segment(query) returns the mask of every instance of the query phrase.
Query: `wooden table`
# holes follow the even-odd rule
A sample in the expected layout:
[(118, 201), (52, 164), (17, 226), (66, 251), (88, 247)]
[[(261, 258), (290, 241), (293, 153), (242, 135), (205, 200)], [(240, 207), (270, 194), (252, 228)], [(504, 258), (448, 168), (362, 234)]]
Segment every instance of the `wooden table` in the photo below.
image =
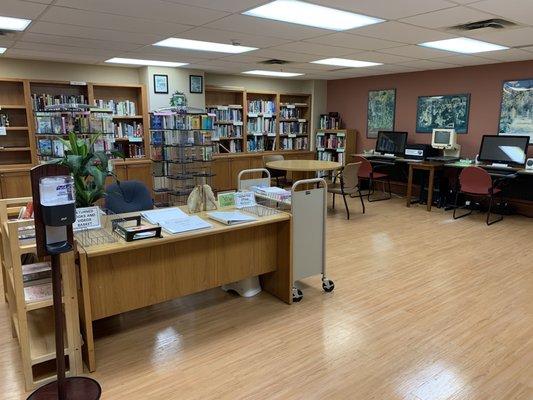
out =
[(307, 172), (328, 171), (332, 171), (338, 169), (342, 167), (341, 163), (331, 161), (313, 160), (280, 160), (278, 161), (273, 161), (266, 163), (266, 167), (272, 169), (289, 171), (296, 172)]
[[(435, 171), (442, 168), (444, 165), (443, 163), (429, 162), (419, 162), (415, 163), (409, 163), (409, 169), (407, 191), (406, 202), (406, 206), (409, 207), (411, 206), (412, 189), (413, 177), (414, 170), (422, 170), (429, 171), (428, 194), (427, 207), (427, 211), (431, 211), (433, 197), (434, 183)], [(422, 188), (419, 189), (422, 190)]]
[[(85, 339), (89, 371), (94, 371), (96, 367), (92, 321), (152, 305), (258, 275), (264, 290), (288, 304), (292, 304), (292, 266), (291, 215), (281, 212), (274, 215), (262, 217), (253, 222), (228, 226), (209, 219), (213, 228), (172, 235), (163, 233), (163, 237), (130, 242), (120, 240), (115, 243), (87, 247), (79, 246), (80, 271), (82, 294), (82, 308), (80, 312)], [(199, 216), (207, 220), (205, 213), (198, 213)]]

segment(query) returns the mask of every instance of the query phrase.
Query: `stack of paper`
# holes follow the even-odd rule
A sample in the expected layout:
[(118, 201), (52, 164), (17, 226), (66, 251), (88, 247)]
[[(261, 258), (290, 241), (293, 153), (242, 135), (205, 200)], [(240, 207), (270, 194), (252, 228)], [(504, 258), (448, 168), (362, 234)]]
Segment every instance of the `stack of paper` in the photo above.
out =
[(232, 225), (241, 223), (250, 222), (258, 219), (254, 217), (237, 211), (230, 212), (232, 211), (218, 211), (214, 212), (208, 212), (207, 215), (212, 219), (227, 225)]
[(171, 234), (181, 233), (201, 229), (210, 228), (213, 226), (197, 216), (189, 216), (179, 208), (175, 207), (169, 208), (159, 209), (141, 212), (141, 216), (150, 222), (150, 223), (160, 225), (162, 229)]

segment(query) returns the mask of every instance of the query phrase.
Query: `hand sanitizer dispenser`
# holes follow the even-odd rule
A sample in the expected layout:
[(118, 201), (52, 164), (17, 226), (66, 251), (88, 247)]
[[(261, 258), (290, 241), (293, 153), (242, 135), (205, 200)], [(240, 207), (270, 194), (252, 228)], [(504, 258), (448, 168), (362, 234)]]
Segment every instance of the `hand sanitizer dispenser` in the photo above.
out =
[(45, 243), (47, 251), (51, 254), (59, 254), (72, 250), (72, 243), (69, 243), (67, 232), (67, 227), (73, 224), (76, 218), (74, 183), (72, 176), (66, 175), (64, 176), (51, 176), (41, 178), (39, 184), (40, 201), (41, 205), (42, 219), (45, 226)]

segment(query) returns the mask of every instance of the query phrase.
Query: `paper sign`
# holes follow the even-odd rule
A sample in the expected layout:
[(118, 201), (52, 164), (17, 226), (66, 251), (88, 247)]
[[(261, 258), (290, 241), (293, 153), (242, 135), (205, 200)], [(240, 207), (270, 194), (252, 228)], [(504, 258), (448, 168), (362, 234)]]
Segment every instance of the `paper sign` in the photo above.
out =
[(238, 192), (234, 194), (236, 208), (240, 208), (254, 206), (256, 205), (255, 196), (254, 192), (250, 192), (246, 191), (248, 192)]
[(4, 136), (7, 135), (6, 127), (0, 127), (0, 135)]
[(286, 106), (286, 108), (291, 109), (295, 109), (295, 105), (294, 104), (290, 104)]
[(255, 118), (253, 117), (258, 117), (258, 114), (256, 113), (248, 113), (248, 117)]
[(217, 106), (217, 109), (220, 110), (227, 110), (230, 108), (227, 106)]
[(86, 86), (87, 84), (86, 82), (82, 81), (70, 81), (70, 85), (81, 86)]
[(263, 116), (266, 118), (270, 118), (274, 115), (271, 113), (270, 113), (266, 112), (268, 113), (263, 113)]
[(79, 208), (76, 209), (76, 220), (73, 225), (73, 230), (76, 231), (90, 229), (96, 229), (101, 227), (100, 214), (100, 209), (98, 206)]
[(232, 193), (219, 193), (218, 196), (218, 202), (220, 207), (230, 207), (235, 206), (235, 192), (230, 192)]
[(234, 121), (233, 124), (235, 126), (242, 126), (243, 124), (243, 122), (241, 121)]

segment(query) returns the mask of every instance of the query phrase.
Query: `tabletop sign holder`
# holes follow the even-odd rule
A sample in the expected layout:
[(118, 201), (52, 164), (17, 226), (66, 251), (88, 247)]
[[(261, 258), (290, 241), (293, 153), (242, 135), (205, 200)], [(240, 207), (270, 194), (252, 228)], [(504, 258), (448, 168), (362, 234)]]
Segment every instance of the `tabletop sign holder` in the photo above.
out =
[(61, 270), (60, 266), (61, 254), (74, 251), (74, 242), (72, 225), (76, 218), (75, 209), (74, 185), (68, 167), (56, 164), (44, 164), (32, 168), (30, 172), (32, 189), (37, 256), (42, 257), (50, 256), (51, 262), (56, 354), (57, 380), (41, 387), (36, 390), (29, 396), (27, 400), (99, 400), (101, 393), (101, 387), (94, 379), (83, 377), (72, 377), (66, 378), (64, 346), (64, 341)]

